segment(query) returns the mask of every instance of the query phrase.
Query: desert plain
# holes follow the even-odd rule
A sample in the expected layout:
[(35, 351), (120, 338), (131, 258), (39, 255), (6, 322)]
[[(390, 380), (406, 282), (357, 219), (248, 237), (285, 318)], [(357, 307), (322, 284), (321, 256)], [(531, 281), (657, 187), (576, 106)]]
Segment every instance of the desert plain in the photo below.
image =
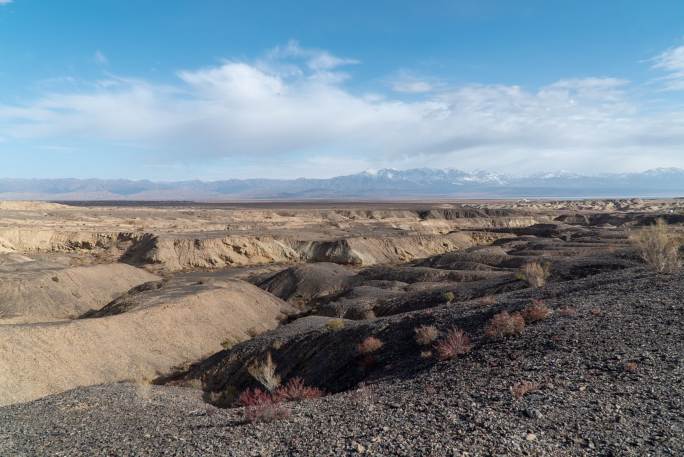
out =
[(479, 456), (498, 455), (609, 456), (684, 455), (684, 275), (678, 268), (653, 268), (634, 237), (658, 223), (673, 241), (684, 235), (684, 199), (632, 200), (523, 200), (383, 203), (361, 202), (254, 203), (128, 202), (0, 202), (0, 455), (233, 456)]

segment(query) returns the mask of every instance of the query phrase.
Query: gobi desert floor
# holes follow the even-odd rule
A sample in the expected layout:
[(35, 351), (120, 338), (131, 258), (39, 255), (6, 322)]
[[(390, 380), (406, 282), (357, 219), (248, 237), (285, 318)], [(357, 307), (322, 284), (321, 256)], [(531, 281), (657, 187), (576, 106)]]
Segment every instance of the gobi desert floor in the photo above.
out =
[(231, 456), (487, 456), (491, 455), (608, 456), (684, 455), (684, 274), (680, 271), (658, 272), (645, 263), (632, 239), (661, 218), (672, 240), (684, 234), (684, 200), (601, 200), (595, 201), (504, 201), (427, 204), (158, 204), (61, 205), (52, 203), (0, 202), (0, 455)]

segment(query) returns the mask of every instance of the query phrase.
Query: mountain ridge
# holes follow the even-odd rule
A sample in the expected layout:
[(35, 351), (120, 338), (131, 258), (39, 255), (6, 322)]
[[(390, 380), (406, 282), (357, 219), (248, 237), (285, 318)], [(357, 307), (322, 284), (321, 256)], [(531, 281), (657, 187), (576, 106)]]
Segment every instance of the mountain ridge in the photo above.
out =
[(454, 169), (417, 168), (404, 170), (385, 168), (329, 178), (271, 179), (267, 178), (233, 179), (211, 181), (191, 180), (159, 182), (149, 180), (60, 178), (56, 179), (32, 179), (0, 178), (0, 199), (11, 200), (27, 199), (36, 200), (205, 200), (210, 201), (295, 200), (408, 199), (431, 198), (528, 198), (675, 197), (684, 195), (684, 168), (659, 168), (633, 173), (606, 173), (594, 175), (585, 175), (563, 171), (537, 173), (526, 176), (515, 176), (480, 170), (470, 172)]

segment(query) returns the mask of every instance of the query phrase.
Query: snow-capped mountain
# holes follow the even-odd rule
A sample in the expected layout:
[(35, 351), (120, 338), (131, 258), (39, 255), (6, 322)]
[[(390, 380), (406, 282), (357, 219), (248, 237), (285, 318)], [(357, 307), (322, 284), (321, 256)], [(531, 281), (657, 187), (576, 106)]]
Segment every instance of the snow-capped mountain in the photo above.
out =
[(370, 170), (355, 174), (325, 179), (312, 179), (302, 178), (291, 180), (257, 179), (213, 181), (154, 182), (150, 181), (79, 179), (0, 179), (0, 199), (99, 200), (307, 200), (315, 199), (344, 200), (447, 198), (501, 198), (534, 197), (565, 198), (578, 197), (615, 197), (684, 196), (684, 170), (676, 168), (661, 168), (638, 173), (605, 174), (590, 176), (563, 171), (533, 174), (525, 177), (516, 177), (484, 171), (465, 172), (461, 170), (420, 168), (404, 170), (386, 169)]

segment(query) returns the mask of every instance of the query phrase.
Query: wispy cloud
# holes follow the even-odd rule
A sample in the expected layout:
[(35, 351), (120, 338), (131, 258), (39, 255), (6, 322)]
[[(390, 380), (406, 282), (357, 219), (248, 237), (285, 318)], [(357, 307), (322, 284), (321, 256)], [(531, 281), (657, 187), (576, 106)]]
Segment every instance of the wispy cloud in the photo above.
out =
[(680, 46), (671, 48), (657, 56), (653, 60), (653, 68), (659, 69), (665, 71), (667, 74), (662, 79), (667, 90), (684, 90), (684, 46)]
[(0, 6), (7, 5), (13, 3), (14, 0), (0, 0)]
[(97, 64), (102, 65), (107, 65), (109, 64), (109, 60), (105, 54), (101, 51), (97, 50), (94, 55), (94, 59)]
[(91, 83), (89, 87), (48, 93), (25, 104), (0, 105), (0, 136), (16, 140), (49, 139), (57, 143), (63, 138), (105, 142), (129, 142), (149, 146), (160, 162), (224, 158), (277, 160), (282, 164), (285, 157), (328, 172), (330, 166), (348, 167), (358, 163), (370, 166), (445, 166), (526, 172), (562, 168), (577, 171), (612, 171), (664, 165), (684, 166), (684, 111), (675, 109), (659, 112), (643, 109), (640, 102), (631, 97), (632, 85), (623, 79), (606, 77), (561, 80), (530, 91), (514, 85), (483, 85), (445, 86), (434, 92), (414, 91), (418, 96), (410, 101), (384, 94), (357, 94), (347, 88), (340, 78), (330, 77), (338, 67), (355, 62), (320, 50), (305, 49), (294, 42), (273, 51), (260, 61), (226, 61), (215, 66), (179, 71), (177, 84), (166, 86), (138, 79), (114, 77)]

